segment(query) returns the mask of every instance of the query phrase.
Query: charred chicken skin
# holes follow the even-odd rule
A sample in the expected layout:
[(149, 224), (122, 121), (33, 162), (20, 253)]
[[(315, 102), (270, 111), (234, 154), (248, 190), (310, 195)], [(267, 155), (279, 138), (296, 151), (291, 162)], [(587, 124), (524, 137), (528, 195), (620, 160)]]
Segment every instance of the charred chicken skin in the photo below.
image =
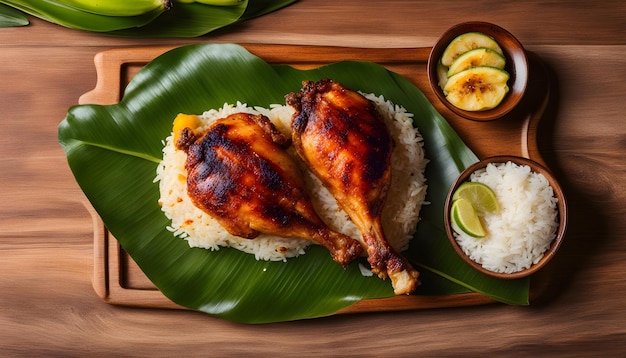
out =
[(419, 274), (408, 261), (391, 247), (384, 234), (381, 222), (381, 216), (391, 178), (391, 155), (394, 145), (388, 129), (373, 103), (357, 92), (351, 90), (332, 80), (325, 79), (317, 82), (304, 81), (301, 91), (287, 95), (287, 103), (296, 109), (292, 122), (292, 138), (295, 149), (311, 171), (319, 178), (362, 233), (372, 271), (382, 278), (391, 277), (395, 294), (410, 294), (420, 283), (418, 279)]
[(335, 261), (345, 266), (361, 254), (362, 248), (358, 241), (330, 229), (316, 213), (305, 189), (299, 169), (284, 149), (291, 141), (277, 130), (266, 116), (238, 113), (214, 122), (204, 134), (197, 134), (190, 128), (182, 128), (176, 147), (187, 152), (187, 191), (194, 205), (211, 215), (231, 234), (252, 240), (261, 233), (284, 237), (294, 237), (312, 240), (327, 248)]

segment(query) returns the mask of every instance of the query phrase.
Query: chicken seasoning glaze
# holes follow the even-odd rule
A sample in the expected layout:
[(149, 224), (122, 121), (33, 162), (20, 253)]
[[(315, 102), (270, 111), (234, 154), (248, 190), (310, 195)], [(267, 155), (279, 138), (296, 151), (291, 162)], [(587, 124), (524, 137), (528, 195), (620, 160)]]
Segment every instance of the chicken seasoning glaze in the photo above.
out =
[(296, 109), (292, 122), (292, 140), (296, 151), (311, 171), (319, 178), (362, 233), (372, 271), (382, 278), (391, 277), (395, 294), (410, 294), (420, 283), (418, 279), (419, 274), (404, 257), (395, 251), (388, 242), (382, 229), (381, 216), (391, 180), (391, 154), (393, 147), (393, 141), (383, 120), (372, 102), (360, 94), (330, 79), (324, 79), (317, 82), (304, 81), (301, 91), (287, 95), (287, 103)]
[(177, 148), (186, 152), (187, 192), (195, 206), (212, 216), (231, 234), (250, 239), (254, 238), (263, 233), (286, 237), (298, 237), (318, 242), (329, 250), (334, 260), (344, 266), (360, 255), (362, 248), (358, 241), (330, 229), (316, 213), (306, 191), (299, 168), (284, 150), (290, 140), (283, 136), (265, 116), (242, 113), (237, 113), (216, 121), (200, 136), (189, 128), (184, 128), (176, 144)]

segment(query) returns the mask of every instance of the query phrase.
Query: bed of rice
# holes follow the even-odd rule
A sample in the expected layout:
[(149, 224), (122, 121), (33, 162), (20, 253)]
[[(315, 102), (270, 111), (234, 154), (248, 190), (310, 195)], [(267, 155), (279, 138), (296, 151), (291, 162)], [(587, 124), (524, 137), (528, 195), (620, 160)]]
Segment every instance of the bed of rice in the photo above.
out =
[(523, 270), (538, 262), (555, 237), (558, 226), (558, 215), (557, 200), (546, 178), (542, 175), (531, 171), (530, 167), (509, 162), (508, 163), (490, 164), (485, 168), (474, 172), (469, 181), (484, 183), (494, 190), (500, 206), (499, 213), (484, 215), (483, 222), (488, 235), (483, 238), (474, 238), (462, 232), (456, 234), (456, 240), (464, 252), (474, 261), (492, 272), (511, 273)]
[[(197, 247), (214, 250), (224, 247), (232, 247), (254, 255), (256, 259), (278, 261), (304, 254), (306, 247), (314, 243), (306, 239), (284, 238), (262, 234), (256, 238), (251, 240), (231, 235), (213, 218), (193, 205), (186, 190), (185, 152), (175, 149), (171, 135), (164, 140), (163, 159), (158, 166), (155, 181), (159, 183), (161, 209), (171, 222), (168, 228), (174, 236), (185, 239), (191, 247)], [(377, 105), (378, 110), (384, 117), (396, 144), (392, 157), (392, 181), (382, 219), (385, 233), (389, 242), (396, 250), (405, 251), (420, 219), (419, 213), (426, 194), (424, 171), (427, 161), (424, 157), (422, 137), (417, 129), (413, 127), (413, 115), (400, 106), (387, 101), (381, 96), (363, 94)], [(335, 200), (316, 177), (311, 174), (297, 157), (294, 150), (290, 147), (289, 152), (301, 166), (313, 204), (321, 218), (332, 228), (358, 240), (362, 240), (360, 232), (343, 211), (339, 209)], [(224, 104), (223, 108), (206, 111), (200, 117), (206, 128), (214, 121), (230, 114), (241, 112), (266, 115), (280, 131), (289, 136), (293, 108), (283, 105), (273, 105), (269, 108), (249, 107), (245, 104), (239, 103), (233, 105)]]

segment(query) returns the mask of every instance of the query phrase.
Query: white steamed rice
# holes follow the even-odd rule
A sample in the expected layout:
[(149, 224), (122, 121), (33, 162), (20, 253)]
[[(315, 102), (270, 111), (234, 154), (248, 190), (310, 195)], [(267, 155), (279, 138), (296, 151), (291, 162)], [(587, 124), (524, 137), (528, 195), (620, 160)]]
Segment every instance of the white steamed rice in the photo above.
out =
[(470, 181), (483, 183), (492, 188), (496, 195), (500, 206), (499, 212), (494, 214), (485, 213), (483, 222), (488, 235), (483, 238), (475, 238), (455, 229), (456, 240), (464, 252), (474, 261), (493, 272), (510, 273), (521, 271), (536, 263), (541, 259), (555, 237), (558, 226), (558, 217), (557, 201), (552, 188), (545, 177), (539, 173), (532, 172), (529, 166), (506, 162), (508, 163), (489, 164), (483, 169), (478, 170), (470, 176)]
[[(160, 194), (159, 202), (165, 215), (172, 221), (168, 229), (175, 236), (185, 239), (190, 246), (213, 250), (217, 250), (221, 247), (231, 247), (255, 255), (256, 259), (278, 261), (304, 254), (307, 246), (314, 243), (306, 239), (284, 238), (262, 234), (252, 240), (231, 235), (212, 217), (194, 206), (187, 194), (186, 186), (185, 153), (175, 149), (171, 135), (164, 141), (163, 158), (158, 167), (155, 182), (159, 182)], [(424, 157), (422, 138), (417, 129), (413, 127), (413, 115), (401, 107), (374, 95), (364, 94), (374, 102), (387, 123), (396, 144), (392, 157), (392, 180), (382, 219), (386, 236), (391, 245), (398, 251), (406, 251), (420, 218), (419, 213), (426, 194), (424, 171), (427, 161)], [(290, 147), (289, 152), (300, 165), (315, 208), (322, 219), (333, 229), (351, 237), (362, 241), (361, 233), (343, 211), (339, 209), (335, 200), (331, 195), (297, 157), (294, 150)], [(257, 107), (252, 108), (239, 102), (235, 105), (226, 104), (220, 109), (212, 109), (199, 116), (204, 125), (200, 129), (206, 128), (214, 121), (234, 113), (241, 112), (266, 115), (282, 133), (290, 137), (291, 133), (290, 123), (294, 111), (293, 107), (282, 105), (271, 105), (269, 109)]]

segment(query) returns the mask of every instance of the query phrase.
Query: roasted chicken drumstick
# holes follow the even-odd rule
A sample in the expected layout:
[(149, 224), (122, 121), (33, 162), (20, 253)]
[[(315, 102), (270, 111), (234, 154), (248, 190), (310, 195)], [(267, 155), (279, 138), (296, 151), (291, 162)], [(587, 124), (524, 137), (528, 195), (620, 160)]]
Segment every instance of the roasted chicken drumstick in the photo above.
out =
[(292, 140), (297, 152), (313, 173), (319, 178), (362, 233), (372, 271), (382, 278), (390, 277), (396, 294), (410, 294), (419, 284), (418, 273), (407, 260), (392, 248), (385, 237), (381, 223), (381, 216), (391, 178), (391, 157), (393, 142), (388, 129), (373, 103), (357, 92), (344, 87), (340, 83), (326, 79), (316, 82), (305, 81), (301, 90), (297, 93), (292, 93), (287, 96), (287, 103), (296, 109), (292, 122)]
[(360, 255), (363, 249), (358, 241), (329, 229), (315, 211), (306, 192), (297, 166), (283, 148), (291, 142), (276, 129), (266, 116), (238, 113), (214, 122), (202, 136), (189, 127), (182, 130), (176, 146), (186, 152), (187, 190), (194, 205), (211, 215), (231, 234), (251, 239), (263, 233), (284, 237), (294, 237), (312, 240), (326, 247), (331, 253), (334, 260), (344, 266)]

